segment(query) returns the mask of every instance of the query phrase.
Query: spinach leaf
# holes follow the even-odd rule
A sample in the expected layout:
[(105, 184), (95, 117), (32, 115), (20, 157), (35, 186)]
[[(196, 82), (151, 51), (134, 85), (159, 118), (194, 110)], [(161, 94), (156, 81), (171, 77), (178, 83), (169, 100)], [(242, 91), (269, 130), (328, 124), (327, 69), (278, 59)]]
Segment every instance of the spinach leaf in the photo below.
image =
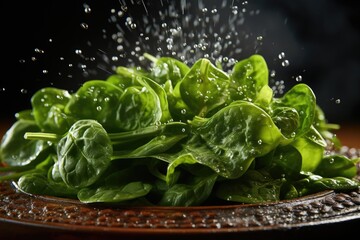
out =
[(221, 109), (210, 118), (205, 120), (195, 119), (189, 124), (193, 125), (195, 134), (187, 143), (184, 147), (186, 151), (194, 155), (198, 162), (211, 168), (220, 175), (227, 178), (237, 178), (244, 174), (254, 159), (268, 153), (275, 148), (286, 139), (275, 125), (270, 116), (263, 110), (252, 103), (242, 101), (235, 103)]
[(113, 75), (106, 80), (119, 87), (125, 91), (128, 87), (141, 87), (142, 91), (146, 91), (151, 94), (154, 99), (154, 104), (159, 104), (159, 108), (153, 109), (162, 115), (160, 121), (164, 123), (171, 120), (171, 117), (168, 103), (167, 94), (162, 86), (161, 86), (155, 81), (148, 76), (149, 75), (136, 69), (131, 69), (122, 67), (118, 67), (116, 71), (118, 75)]
[(213, 65), (209, 60), (205, 59), (200, 59), (193, 65), (189, 71), (179, 83), (179, 88), (181, 96), (186, 105), (190, 107), (198, 116), (205, 117), (207, 113), (213, 109), (222, 105), (225, 103), (227, 96), (227, 89), (230, 80), (228, 75), (224, 72)]
[(150, 184), (139, 182), (131, 182), (125, 185), (120, 185), (116, 187), (114, 186), (102, 186), (94, 189), (90, 188), (83, 188), (79, 191), (77, 196), (80, 201), (85, 203), (104, 202), (119, 202), (136, 199), (137, 198), (142, 197), (148, 194), (152, 188)]
[(194, 177), (187, 183), (180, 183), (176, 184), (171, 187), (164, 193), (162, 198), (158, 204), (164, 206), (185, 206), (200, 205), (207, 200), (211, 193), (214, 185), (217, 178), (217, 174), (213, 174), (206, 177)]
[[(267, 88), (268, 84), (268, 68), (265, 59), (261, 55), (255, 54), (246, 59), (242, 60), (235, 64), (232, 71), (230, 76), (229, 95), (228, 103), (238, 100), (245, 100), (251, 102), (255, 102), (259, 96), (259, 95), (266, 96), (264, 99), (272, 99), (272, 93), (271, 89)], [(266, 93), (271, 93), (270, 96)], [(265, 100), (266, 103), (270, 100)], [(262, 102), (262, 100), (259, 101)]]
[(268, 154), (262, 157), (256, 159), (256, 169), (265, 169), (272, 177), (276, 179), (280, 178), (293, 179), (298, 179), (302, 166), (302, 156), (298, 150), (294, 146), (290, 145), (286, 145), (284, 146), (280, 146), (278, 147)]
[(247, 203), (253, 203), (273, 201), (280, 201), (280, 192), (283, 181), (280, 179), (274, 179), (265, 171), (248, 170), (243, 176), (237, 179), (233, 180), (228, 180), (223, 182), (217, 187), (216, 191), (216, 195), (221, 199), (229, 201)]
[(120, 102), (120, 98), (123, 93), (123, 90), (108, 82), (101, 80), (92, 80), (84, 83), (71, 98), (67, 104), (65, 108), (65, 113), (72, 116), (77, 120), (84, 119), (92, 119), (96, 120), (103, 125), (106, 130), (110, 131), (118, 131), (116, 121), (117, 120), (115, 108), (119, 106)]
[(158, 98), (154, 93), (145, 88), (141, 87), (128, 87), (121, 96), (116, 118), (116, 124), (118, 128), (124, 131), (128, 131), (133, 130), (151, 125), (155, 123), (160, 123), (160, 121), (162, 114)]
[(290, 199), (327, 189), (340, 190), (357, 189), (360, 184), (356, 177), (359, 159), (352, 159), (326, 151), (331, 147), (338, 149), (341, 145), (340, 141), (332, 131), (338, 129), (338, 125), (328, 123), (322, 110), (317, 104), (312, 88), (303, 83), (295, 85), (281, 97), (276, 97), (268, 83), (268, 67), (262, 55), (255, 54), (236, 63), (231, 71), (224, 72), (219, 61), (214, 65), (206, 58), (199, 59), (190, 67), (176, 59), (167, 56), (156, 58), (145, 52), (144, 56), (154, 63), (149, 68), (120, 66), (105, 80), (91, 80), (84, 83), (75, 93), (71, 94), (66, 90), (48, 87), (39, 90), (31, 98), (32, 108), (17, 113), (15, 122), (3, 137), (0, 147), (1, 171), (0, 181), (16, 180), (20, 190), (30, 193), (76, 198), (85, 203), (103, 202), (124, 205), (139, 204), (173, 206), (190, 206), (225, 201), (255, 203)]
[(305, 178), (295, 182), (294, 185), (296, 188), (299, 194), (299, 196), (303, 196), (314, 193), (326, 190), (350, 190), (357, 189), (360, 185), (358, 181), (354, 180), (344, 177), (338, 176), (340, 177), (324, 178), (310, 172), (305, 172), (303, 173), (305, 177)]
[(38, 162), (43, 160), (52, 150), (52, 143), (46, 142), (39, 140), (28, 140), (24, 139), (24, 134), (28, 132), (36, 132), (41, 131), (35, 121), (31, 120), (19, 119), (21, 120), (17, 120), (5, 134), (2, 139), (0, 149), (0, 158), (2, 162), (10, 166), (23, 166)]
[(293, 146), (299, 151), (302, 157), (302, 166), (301, 171), (311, 172), (315, 170), (321, 161), (323, 157), (324, 152), (324, 148), (308, 138), (302, 137), (303, 138), (298, 138), (293, 142), (290, 144)]
[(278, 107), (274, 109), (273, 108), (272, 117), (272, 118), (276, 126), (280, 129), (281, 129), (282, 134), (288, 138), (295, 138), (296, 136), (296, 132), (299, 127), (300, 123), (299, 113), (294, 108), (286, 107)]
[(61, 134), (66, 133), (74, 121), (69, 115), (65, 114), (64, 110), (65, 106), (69, 101), (71, 97), (68, 91), (51, 87), (47, 87), (39, 90), (33, 95), (31, 99), (31, 103), (33, 111), (33, 115), (37, 125), (43, 130), (46, 131)]
[(49, 178), (49, 173), (53, 167), (53, 164), (55, 159), (53, 154), (51, 154), (42, 162), (37, 165), (35, 169), (23, 172), (20, 177), (17, 181), (17, 186), (21, 191), (32, 194), (46, 195), (51, 196), (64, 197), (75, 198), (78, 190), (74, 188), (67, 186), (64, 182), (60, 181), (56, 181), (50, 176)]
[(340, 139), (336, 136), (337, 135), (331, 131), (336, 130), (337, 130), (341, 127), (337, 124), (333, 124), (329, 123), (328, 122), (323, 111), (320, 107), (321, 106), (316, 105), (314, 122), (313, 124), (316, 130), (321, 134), (323, 138), (331, 144), (334, 146), (331, 146), (336, 148), (334, 149), (338, 149), (342, 146)]
[(294, 132), (296, 135), (296, 137), (300, 137), (310, 130), (311, 127), (314, 122), (315, 113), (316, 105), (316, 99), (314, 94), (312, 90), (308, 85), (304, 84), (298, 84), (293, 87), (280, 98), (276, 99), (272, 102), (271, 107), (275, 113), (277, 108), (289, 107), (295, 109), (298, 114), (299, 119), (298, 122), (298, 128)]
[(185, 135), (179, 135), (171, 136), (161, 135), (155, 137), (148, 142), (133, 150), (128, 150), (118, 151), (114, 152), (113, 160), (114, 159), (118, 159), (139, 158), (150, 157), (150, 156), (165, 152), (169, 149), (175, 145), (181, 140), (187, 136)]
[(34, 120), (33, 110), (31, 109), (25, 109), (27, 110), (23, 110), (16, 113), (15, 116), (16, 120)]
[(120, 66), (116, 68), (116, 74), (114, 74), (110, 76), (106, 79), (106, 81), (114, 85), (124, 91), (127, 88), (131, 86), (140, 86), (139, 84), (136, 76), (141, 76), (141, 77), (145, 74), (133, 68), (129, 68), (121, 66)]
[(328, 178), (337, 177), (341, 176), (342, 177), (352, 178), (356, 177), (358, 169), (357, 170), (356, 163), (360, 161), (360, 159), (350, 159), (345, 156), (337, 155), (328, 155), (330, 156), (325, 156), (320, 162), (316, 169), (315, 169), (313, 173)]
[(145, 52), (144, 56), (153, 62), (153, 66), (151, 68), (150, 74), (150, 78), (151, 78), (155, 80), (160, 84), (164, 84), (169, 80), (171, 81), (172, 85), (176, 85), (188, 72), (190, 70), (188, 66), (182, 62), (176, 59), (169, 57), (163, 57), (157, 58)]
[(82, 119), (73, 124), (69, 131), (59, 142), (57, 146), (57, 151), (60, 176), (67, 185), (76, 188), (86, 187), (97, 181), (108, 167), (110, 163), (113, 151), (110, 139), (105, 129), (97, 121)]

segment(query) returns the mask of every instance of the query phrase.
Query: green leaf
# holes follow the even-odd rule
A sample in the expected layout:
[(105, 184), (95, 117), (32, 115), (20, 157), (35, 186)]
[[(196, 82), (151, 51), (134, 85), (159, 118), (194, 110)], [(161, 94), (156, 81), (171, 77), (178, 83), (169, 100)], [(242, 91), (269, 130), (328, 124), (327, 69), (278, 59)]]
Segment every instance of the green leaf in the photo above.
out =
[(78, 193), (78, 198), (81, 202), (86, 203), (105, 202), (109, 203), (114, 202), (121, 202), (138, 198), (142, 197), (148, 194), (152, 187), (151, 185), (137, 181), (138, 182), (131, 182), (125, 185), (121, 185), (117, 187), (113, 186), (103, 186), (95, 188), (82, 188)]
[(151, 68), (150, 77), (160, 84), (164, 84), (169, 80), (171, 81), (173, 85), (175, 85), (187, 74), (190, 69), (187, 65), (180, 61), (176, 59), (169, 57), (164, 57), (156, 58), (145, 52), (144, 56), (150, 60), (153, 61), (153, 65)]
[(65, 185), (64, 183), (54, 182), (48, 179), (45, 174), (37, 173), (33, 173), (31, 174), (27, 174), (23, 176), (18, 180), (17, 185), (21, 191), (32, 194), (40, 195), (44, 195), (60, 197), (76, 198), (77, 192), (78, 190)]
[(359, 182), (345, 177), (340, 177), (324, 178), (318, 175), (307, 172), (308, 173), (304, 173), (306, 177), (296, 182), (294, 182), (294, 186), (295, 186), (299, 193), (299, 196), (303, 196), (314, 193), (326, 190), (349, 190), (358, 189), (360, 185)]
[(287, 92), (286, 92), (284, 96), (278, 99), (274, 99), (272, 106), (274, 112), (278, 108), (288, 107), (293, 108), (297, 111), (299, 118), (299, 125), (295, 132), (297, 138), (309, 131), (314, 121), (316, 104), (316, 99), (314, 94), (312, 90), (308, 85), (304, 84), (298, 84), (293, 87)]
[(194, 112), (199, 116), (205, 117), (207, 113), (213, 109), (222, 105), (225, 103), (227, 96), (227, 89), (230, 80), (228, 75), (224, 72), (216, 67), (207, 59), (200, 59), (192, 66), (190, 70), (179, 83), (181, 97), (186, 104)]
[(268, 153), (277, 147), (282, 142), (287, 140), (275, 125), (269, 115), (263, 110), (254, 104), (246, 102), (239, 102), (231, 105), (220, 110), (210, 118), (200, 123), (189, 123), (195, 127), (194, 131), (195, 135), (184, 147), (187, 152), (192, 153), (198, 162), (211, 168), (220, 175), (226, 178), (237, 178), (244, 174), (254, 159)]
[(0, 149), (0, 160), (10, 166), (24, 166), (29, 164), (36, 163), (44, 159), (49, 153), (52, 149), (52, 144), (48, 142), (40, 140), (28, 140), (24, 138), (25, 133), (31, 131), (37, 132), (41, 130), (39, 129), (34, 120), (27, 120), (21, 119), (17, 120), (5, 134), (2, 139)]
[(120, 98), (123, 92), (121, 89), (110, 83), (102, 80), (92, 80), (86, 82), (79, 88), (75, 94), (73, 94), (65, 109), (65, 113), (71, 115), (77, 120), (84, 119), (93, 119), (97, 121), (103, 125), (103, 127), (109, 131), (113, 131), (118, 130), (116, 122), (116, 110), (120, 103)]
[(238, 100), (244, 100), (254, 102), (259, 98), (259, 102), (267, 103), (272, 96), (272, 90), (267, 88), (268, 84), (268, 68), (265, 59), (261, 55), (255, 54), (247, 58), (240, 61), (234, 65), (230, 78), (230, 82), (229, 89), (230, 94), (229, 103)]
[(249, 203), (259, 203), (273, 201), (280, 201), (280, 192), (283, 181), (280, 179), (274, 179), (266, 172), (262, 171), (248, 170), (241, 178), (233, 180), (228, 180), (223, 182), (217, 187), (216, 194), (219, 198), (225, 200), (234, 202)]
[(58, 157), (59, 171), (63, 180), (69, 187), (80, 188), (88, 186), (97, 181), (108, 167), (110, 163), (113, 151), (110, 139), (105, 130), (99, 123), (94, 120), (80, 120), (73, 124), (66, 136), (61, 139), (58, 144), (58, 151), (57, 153)]
[(356, 165), (356, 161), (353, 160), (341, 155), (328, 155), (323, 158), (313, 173), (321, 176), (330, 178), (335, 177), (341, 177), (354, 178), (357, 174), (358, 169), (357, 169)]
[(262, 157), (256, 159), (256, 169), (265, 169), (275, 179), (279, 178), (294, 179), (298, 178), (301, 170), (302, 164), (302, 156), (298, 150), (294, 146), (290, 145), (286, 145), (284, 146), (280, 146), (268, 154)]
[(293, 146), (299, 151), (302, 157), (302, 168), (301, 170), (306, 172), (310, 172), (314, 171), (319, 164), (321, 160), (323, 157), (324, 152), (324, 148), (316, 143), (312, 141), (307, 138), (301, 137), (303, 138), (298, 138), (293, 142), (290, 144)]
[(34, 118), (38, 126), (44, 131), (53, 132), (53, 133), (62, 134), (66, 133), (74, 121), (71, 116), (65, 114), (64, 109), (66, 105), (69, 101), (71, 97), (68, 91), (51, 87), (47, 87), (39, 90), (33, 95), (31, 99), (31, 103), (33, 111)]
[(213, 174), (206, 177), (195, 177), (191, 179), (189, 183), (185, 184), (176, 184), (171, 187), (164, 193), (162, 198), (158, 204), (164, 206), (191, 206), (200, 205), (207, 200), (211, 193), (214, 185), (217, 178), (217, 174)]

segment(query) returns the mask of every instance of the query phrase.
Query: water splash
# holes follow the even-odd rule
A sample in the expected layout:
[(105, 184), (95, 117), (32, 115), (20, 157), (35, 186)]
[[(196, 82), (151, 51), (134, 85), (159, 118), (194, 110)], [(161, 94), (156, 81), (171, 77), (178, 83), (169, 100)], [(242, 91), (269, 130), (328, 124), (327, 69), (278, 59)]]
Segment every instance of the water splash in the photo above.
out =
[[(85, 81), (91, 78), (103, 78), (115, 72), (116, 67), (120, 65), (150, 67), (149, 61), (143, 57), (143, 53), (149, 53), (155, 56), (170, 56), (181, 60), (190, 65), (200, 58), (204, 57), (215, 63), (221, 64), (225, 71), (230, 71), (238, 61), (252, 54), (261, 52), (267, 40), (266, 31), (256, 32), (248, 26), (248, 22), (260, 22), (261, 12), (251, 1), (241, 1), (237, 0), (229, 1), (202, 0), (192, 1), (168, 1), (120, 0), (107, 7), (107, 14), (105, 24), (101, 24), (96, 14), (98, 7), (95, 3), (82, 3), (83, 18), (77, 24), (81, 32), (85, 37), (85, 42), (77, 43), (77, 47), (72, 52), (73, 56), (59, 56), (59, 68), (57, 75), (61, 78), (67, 78), (75, 82), (74, 76), (81, 74), (83, 78), (76, 81)], [(284, 80), (279, 80), (273, 68), (269, 77), (275, 94), (280, 94), (284, 92)], [(279, 68), (287, 68), (290, 63), (284, 52), (274, 52), (274, 61), (278, 61)], [(46, 53), (43, 49), (36, 48), (32, 57), (32, 62), (38, 62), (40, 57)], [(48, 76), (51, 71), (43, 72), (43, 77)], [(277, 69), (276, 72), (282, 71)]]

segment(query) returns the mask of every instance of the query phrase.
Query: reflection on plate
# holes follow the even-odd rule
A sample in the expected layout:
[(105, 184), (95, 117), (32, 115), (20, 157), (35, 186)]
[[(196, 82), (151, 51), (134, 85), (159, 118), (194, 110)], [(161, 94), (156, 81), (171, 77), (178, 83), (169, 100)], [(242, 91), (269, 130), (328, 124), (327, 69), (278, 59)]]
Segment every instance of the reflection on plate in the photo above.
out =
[(15, 231), (22, 231), (26, 229), (37, 229), (37, 232), (67, 232), (73, 234), (91, 233), (93, 237), (97, 234), (110, 234), (114, 236), (126, 236), (155, 235), (162, 236), (170, 234), (179, 236), (204, 235), (209, 233), (213, 236), (220, 234), (244, 234), (254, 232), (261, 232), (269, 230), (283, 230), (330, 223), (339, 223), (349, 220), (360, 220), (360, 189), (348, 192), (341, 192), (327, 191), (292, 200), (265, 204), (243, 204), (220, 206), (178, 207), (131, 207), (85, 204), (76, 201), (52, 197), (35, 196), (22, 193), (17, 190), (12, 183), (4, 182), (0, 184), (0, 227), (1, 232), (8, 226), (20, 229)]

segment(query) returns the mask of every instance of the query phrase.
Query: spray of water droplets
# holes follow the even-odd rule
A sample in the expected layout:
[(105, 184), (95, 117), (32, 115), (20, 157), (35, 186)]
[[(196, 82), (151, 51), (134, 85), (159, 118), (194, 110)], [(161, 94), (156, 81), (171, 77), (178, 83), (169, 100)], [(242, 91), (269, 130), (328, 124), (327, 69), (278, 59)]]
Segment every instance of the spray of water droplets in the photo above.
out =
[[(214, 63), (220, 64), (225, 71), (230, 71), (238, 61), (255, 53), (260, 53), (264, 43), (267, 38), (265, 33), (254, 32), (247, 23), (252, 21), (256, 22), (262, 11), (253, 6), (250, 1), (225, 0), (219, 1), (207, 1), (203, 0), (191, 1), (184, 0), (178, 1), (133, 1), (120, 0), (117, 4), (109, 7), (105, 25), (99, 26), (95, 12), (96, 6), (85, 2), (82, 7), (84, 17), (78, 26), (84, 35), (91, 33), (85, 43), (78, 44), (80, 47), (73, 50), (75, 57), (59, 56), (59, 61), (62, 68), (58, 71), (57, 76), (72, 79), (75, 69), (81, 73), (85, 81), (92, 77), (103, 77), (113, 73), (118, 65), (123, 65), (131, 67), (136, 66), (147, 68), (151, 67), (149, 61), (144, 57), (144, 53), (148, 53), (154, 56), (168, 56), (176, 58), (184, 62), (190, 66), (200, 58), (207, 58)], [(269, 78), (275, 94), (282, 94), (285, 88), (284, 81), (276, 79), (275, 70), (271, 70)], [(291, 63), (286, 57), (284, 52), (276, 53), (280, 68), (287, 68)], [(37, 61), (37, 56), (45, 52), (37, 47), (32, 61)], [(69, 62), (64, 66), (65, 60), (70, 58), (76, 59), (76, 62)], [(297, 82), (303, 81), (300, 75), (295, 78)], [(49, 75), (47, 69), (43, 69), (43, 75)]]
[[(200, 58), (204, 57), (209, 59), (214, 62), (222, 63), (224, 69), (230, 69), (240, 58), (242, 51), (250, 49), (255, 53), (260, 49), (263, 40), (263, 36), (255, 36), (244, 27), (243, 28), (246, 18), (254, 17), (260, 13), (260, 10), (250, 9), (247, 1), (237, 2), (223, 1), (211, 6), (206, 5), (204, 1), (184, 1), (176, 2), (174, 1), (166, 5), (162, 1), (160, 6), (156, 6), (150, 2), (131, 3), (127, 4), (122, 0), (118, 9), (112, 9), (109, 18), (109, 23), (115, 26), (116, 32), (108, 32), (106, 38), (114, 42), (115, 50), (110, 52), (117, 55), (116, 62), (120, 58), (126, 59), (130, 65), (147, 65), (146, 59), (142, 56), (145, 52), (157, 56), (170, 56), (181, 60), (190, 65)], [(143, 7), (142, 14), (139, 14), (139, 7)], [(115, 63), (113, 67), (117, 67)]]

